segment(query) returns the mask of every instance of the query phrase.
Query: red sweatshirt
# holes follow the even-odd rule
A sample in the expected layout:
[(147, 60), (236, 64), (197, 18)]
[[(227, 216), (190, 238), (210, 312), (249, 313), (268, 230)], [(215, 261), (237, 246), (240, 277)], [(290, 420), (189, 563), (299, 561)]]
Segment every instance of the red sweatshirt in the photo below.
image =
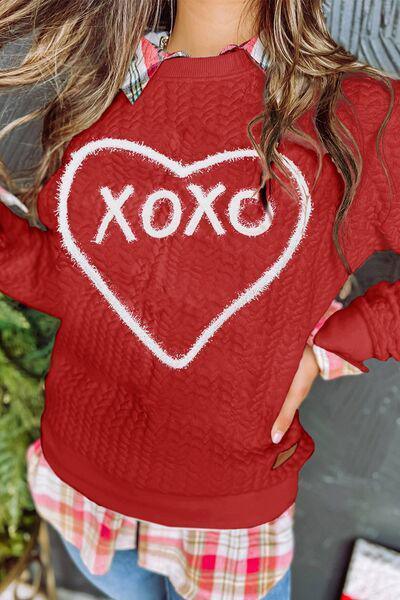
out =
[[(281, 443), (273, 445), (270, 433), (298, 367), (308, 336), (348, 277), (332, 241), (332, 222), (342, 198), (343, 184), (328, 154), (324, 157), (322, 173), (314, 190), (312, 186), (318, 162), (313, 151), (288, 140), (279, 147), (291, 174), (292, 198), (275, 181), (267, 199), (256, 195), (262, 167), (247, 135), (247, 123), (263, 110), (264, 73), (241, 48), (225, 54), (206, 58), (177, 57), (163, 62), (133, 106), (121, 91), (98, 121), (71, 141), (61, 166), (40, 193), (38, 211), (47, 232), (31, 228), (4, 206), (0, 207), (1, 241), (0, 290), (29, 305), (58, 317), (61, 321), (45, 386), (46, 398), (42, 422), (42, 445), (46, 459), (60, 478), (100, 505), (132, 517), (172, 526), (203, 528), (247, 528), (270, 521), (282, 513), (296, 498), (299, 472), (314, 450), (314, 442), (301, 425), (298, 413)], [(376, 250), (400, 250), (398, 83), (395, 111), (385, 133), (385, 153), (396, 191), (390, 206), (389, 186), (375, 152), (374, 139), (389, 104), (389, 94), (382, 85), (366, 77), (347, 80), (343, 86), (352, 106), (341, 101), (340, 116), (359, 141), (364, 161), (363, 178), (348, 217), (349, 232), (343, 248), (354, 271)], [(399, 284), (373, 287), (362, 300), (333, 315), (318, 335), (318, 342), (336, 348), (358, 362), (357, 343), (366, 340), (367, 357), (399, 358)], [(297, 443), (296, 452), (278, 468), (272, 468), (278, 453)], [(313, 135), (311, 112), (303, 117), (300, 125)], [(352, 328), (352, 338), (341, 339), (342, 325)]]

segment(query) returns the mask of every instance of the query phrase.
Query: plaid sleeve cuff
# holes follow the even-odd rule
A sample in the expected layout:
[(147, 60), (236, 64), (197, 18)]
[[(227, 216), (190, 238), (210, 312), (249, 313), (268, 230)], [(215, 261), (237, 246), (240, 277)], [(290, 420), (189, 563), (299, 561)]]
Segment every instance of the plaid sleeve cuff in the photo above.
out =
[(347, 375), (355, 375), (363, 373), (359, 368), (335, 354), (320, 347), (314, 344), (312, 346), (316, 360), (320, 370), (320, 376), (325, 380), (333, 379)]
[(315, 326), (310, 335), (307, 342), (311, 345), (320, 371), (321, 378), (325, 380), (329, 380), (348, 375), (353, 375), (362, 374), (363, 371), (361, 370), (353, 364), (347, 361), (340, 356), (321, 347), (315, 344), (313, 340), (317, 332), (331, 315), (338, 310), (343, 309), (343, 304), (334, 299), (328, 309)]

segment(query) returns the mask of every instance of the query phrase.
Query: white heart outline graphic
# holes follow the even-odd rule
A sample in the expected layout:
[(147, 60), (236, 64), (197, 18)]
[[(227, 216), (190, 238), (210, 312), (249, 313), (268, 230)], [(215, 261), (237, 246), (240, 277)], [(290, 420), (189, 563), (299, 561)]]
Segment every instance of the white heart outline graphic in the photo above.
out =
[(104, 280), (100, 273), (77, 244), (70, 229), (68, 219), (68, 202), (75, 176), (87, 157), (103, 150), (115, 151), (119, 150), (139, 155), (161, 165), (178, 177), (182, 179), (192, 174), (221, 163), (246, 158), (257, 158), (258, 154), (254, 148), (245, 148), (229, 151), (222, 151), (190, 164), (184, 164), (165, 155), (142, 143), (116, 138), (103, 138), (89, 142), (73, 153), (62, 174), (58, 192), (58, 205), (57, 210), (58, 228), (64, 246), (73, 260), (86, 275), (99, 292), (107, 301), (111, 308), (144, 345), (164, 364), (175, 369), (181, 369), (188, 366), (211, 338), (233, 315), (267, 289), (272, 282), (288, 264), (304, 236), (313, 207), (311, 195), (306, 181), (301, 171), (290, 159), (283, 155), (281, 157), (296, 185), (300, 200), (299, 218), (286, 246), (276, 261), (252, 284), (243, 291), (218, 314), (204, 329), (187, 352), (183, 355), (171, 356), (119, 299)]

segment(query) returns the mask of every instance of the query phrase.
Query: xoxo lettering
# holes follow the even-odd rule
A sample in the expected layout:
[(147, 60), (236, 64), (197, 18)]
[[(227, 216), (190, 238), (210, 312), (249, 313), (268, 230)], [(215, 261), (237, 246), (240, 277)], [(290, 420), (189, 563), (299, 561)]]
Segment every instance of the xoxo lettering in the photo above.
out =
[[(60, 180), (57, 202), (57, 227), (66, 253), (95, 288), (108, 306), (137, 339), (161, 362), (172, 369), (184, 369), (189, 367), (206, 345), (212, 341), (217, 333), (231, 318), (265, 293), (296, 256), (308, 229), (308, 225), (313, 209), (313, 202), (307, 182), (300, 169), (287, 156), (279, 155), (288, 170), (297, 192), (299, 209), (295, 225), (287, 239), (282, 239), (281, 253), (271, 265), (267, 257), (253, 281), (243, 288), (239, 286), (234, 293), (228, 293), (225, 306), (203, 322), (199, 320), (199, 328), (184, 348), (170, 352), (167, 341), (152, 333), (151, 326), (132, 310), (118, 290), (118, 282), (113, 281), (107, 269), (108, 260), (99, 266), (88, 248), (85, 249), (74, 226), (74, 213), (85, 204), (71, 201), (80, 171), (85, 171), (87, 160), (94, 160), (99, 152), (111, 157), (115, 152), (122, 153), (129, 159), (136, 157), (147, 161), (151, 167), (162, 168), (182, 182), (188, 177), (218, 165), (246, 160), (259, 160), (256, 149), (246, 147), (233, 150), (223, 150), (189, 163), (185, 163), (170, 157), (138, 141), (115, 138), (103, 138), (88, 142), (73, 153), (66, 165)], [(138, 221), (133, 224), (126, 219), (126, 206), (136, 190), (125, 187), (121, 190), (103, 188), (100, 198), (105, 206), (105, 213), (98, 224), (98, 231), (93, 240), (100, 244), (111, 223), (122, 232), (125, 239), (137, 235), (137, 222), (142, 221), (143, 205), (138, 212)], [(196, 207), (185, 226), (190, 232), (197, 220), (210, 222), (211, 209), (220, 201), (202, 191), (202, 205), (195, 199)], [(236, 192), (235, 202), (231, 197), (228, 208), (228, 219), (236, 224), (242, 222), (242, 212), (238, 215), (236, 201), (242, 208), (245, 203)], [(181, 211), (178, 227), (186, 218), (179, 198)], [(79, 200), (80, 196), (78, 188), (73, 199)], [(148, 201), (148, 206), (155, 205), (154, 197)], [(173, 212), (173, 203), (171, 202), (170, 218)], [(225, 230), (222, 219), (218, 219), (221, 226)], [(268, 206), (273, 209), (273, 198)]]
[[(138, 218), (139, 224), (145, 233), (150, 237), (160, 239), (173, 235), (182, 225), (183, 212), (181, 199), (175, 192), (162, 188), (149, 194), (138, 211)], [(196, 203), (194, 210), (182, 229), (183, 235), (192, 236), (203, 219), (207, 220), (210, 226), (218, 236), (225, 235), (226, 230), (215, 210), (215, 204), (218, 198), (227, 191), (223, 183), (219, 183), (213, 187), (207, 190), (196, 184), (189, 184), (187, 188)], [(99, 191), (106, 207), (106, 211), (99, 225), (95, 236), (92, 241), (97, 244), (101, 244), (111, 223), (116, 222), (127, 242), (133, 242), (137, 240), (133, 227), (124, 216), (123, 208), (126, 202), (135, 195), (134, 186), (126, 185), (121, 192), (116, 194), (107, 187), (101, 187)], [(229, 201), (226, 214), (232, 228), (241, 234), (250, 237), (260, 236), (270, 229), (273, 218), (273, 208), (271, 204), (262, 218), (255, 223), (250, 223), (245, 221), (242, 214), (246, 204), (261, 202), (256, 196), (257, 189), (248, 188), (236, 192)], [(154, 225), (154, 218), (161, 203), (168, 203), (169, 217), (166, 223), (161, 226)]]

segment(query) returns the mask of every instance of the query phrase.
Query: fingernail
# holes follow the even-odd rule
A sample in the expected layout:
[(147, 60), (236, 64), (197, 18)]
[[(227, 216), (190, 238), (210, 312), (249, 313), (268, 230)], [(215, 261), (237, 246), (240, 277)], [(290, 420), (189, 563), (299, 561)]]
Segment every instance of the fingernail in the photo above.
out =
[(283, 432), (282, 432), (278, 430), (272, 435), (272, 439), (273, 443), (277, 444), (278, 443), (282, 440), (283, 434), (284, 436)]

